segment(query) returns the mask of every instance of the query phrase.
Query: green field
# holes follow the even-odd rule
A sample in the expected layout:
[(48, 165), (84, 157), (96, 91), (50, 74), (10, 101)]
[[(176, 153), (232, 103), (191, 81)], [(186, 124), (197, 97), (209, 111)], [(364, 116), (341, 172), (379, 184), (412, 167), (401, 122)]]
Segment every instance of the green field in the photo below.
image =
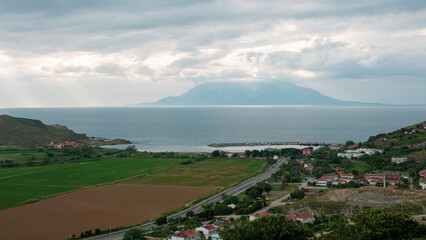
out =
[(81, 163), (77, 163), (31, 167), (7, 168), (0, 169), (0, 209), (4, 209), (20, 205), (31, 199), (36, 199), (85, 187), (114, 182), (119, 180), (128, 178), (133, 176), (164, 169), (177, 165), (184, 160), (180, 159), (146, 159), (129, 158), (125, 159), (111, 159)]
[(9, 154), (14, 154), (12, 155), (21, 154), (25, 154), (36, 153), (39, 151), (36, 149), (8, 149), (6, 150), (0, 150), (0, 155)]
[(126, 183), (147, 184), (173, 185), (190, 186), (211, 186), (228, 187), (261, 172), (266, 164), (267, 161), (251, 159), (232, 159), (227, 158), (223, 159), (210, 159), (198, 162), (188, 165), (180, 165), (176, 166), (144, 176), (143, 176), (126, 181)]
[(106, 160), (64, 164), (60, 164), (32, 167), (24, 167), (4, 168), (0, 169), (0, 210), (20, 205), (41, 199), (49, 196), (79, 189), (90, 186), (113, 183), (123, 179), (122, 183), (135, 184), (150, 184), (196, 186), (211, 186), (228, 187), (261, 172), (266, 164), (266, 161), (249, 159), (211, 159), (200, 161), (187, 165), (179, 165), (188, 159), (136, 158), (111, 158)]

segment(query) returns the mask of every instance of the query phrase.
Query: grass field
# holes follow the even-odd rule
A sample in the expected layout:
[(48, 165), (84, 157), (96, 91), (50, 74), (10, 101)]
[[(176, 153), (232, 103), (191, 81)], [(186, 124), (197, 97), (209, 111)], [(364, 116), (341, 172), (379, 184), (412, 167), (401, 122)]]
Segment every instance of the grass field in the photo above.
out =
[(20, 154), (24, 154), (37, 153), (38, 151), (38, 149), (20, 149), (22, 150), (16, 149), (9, 149), (5, 150), (0, 150), (0, 155), (9, 154), (15, 154), (13, 155)]
[(167, 185), (190, 186), (209, 186), (228, 187), (249, 177), (261, 172), (266, 164), (267, 161), (250, 159), (210, 159), (198, 162), (188, 165), (180, 165), (176, 166), (144, 176), (138, 177), (125, 182), (123, 183), (140, 184), (152, 184)]
[(0, 205), (0, 209), (4, 209), (20, 205), (31, 199), (36, 199), (85, 187), (114, 182), (119, 180), (128, 178), (136, 175), (168, 168), (172, 166), (177, 165), (184, 160), (178, 159), (142, 159), (131, 158), (127, 159), (111, 159), (82, 163), (78, 163), (32, 167), (25, 167), (0, 169)]

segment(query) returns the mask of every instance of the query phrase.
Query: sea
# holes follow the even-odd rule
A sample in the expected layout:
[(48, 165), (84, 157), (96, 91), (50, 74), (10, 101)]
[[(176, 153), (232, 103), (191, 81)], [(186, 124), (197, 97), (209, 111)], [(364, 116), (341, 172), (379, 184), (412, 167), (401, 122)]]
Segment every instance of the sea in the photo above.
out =
[[(121, 138), (131, 141), (140, 151), (161, 152), (210, 152), (218, 149), (226, 151), (242, 151), (248, 149), (278, 148), (282, 146), (252, 146), (215, 148), (207, 146), (213, 143), (304, 142), (344, 143), (349, 140), (356, 142), (365, 141), (371, 136), (396, 130), (406, 126), (418, 123), (426, 120), (426, 106), (274, 106), (230, 106), (223, 107), (211, 106), (209, 107), (119, 107), (87, 108), (4, 108), (0, 109), (0, 114), (6, 114), (16, 117), (21, 117), (41, 120), (44, 124), (57, 124), (64, 125), (76, 132), (85, 134), (90, 137), (99, 137), (109, 139)], [(129, 145), (115, 145), (114, 148), (125, 148)]]

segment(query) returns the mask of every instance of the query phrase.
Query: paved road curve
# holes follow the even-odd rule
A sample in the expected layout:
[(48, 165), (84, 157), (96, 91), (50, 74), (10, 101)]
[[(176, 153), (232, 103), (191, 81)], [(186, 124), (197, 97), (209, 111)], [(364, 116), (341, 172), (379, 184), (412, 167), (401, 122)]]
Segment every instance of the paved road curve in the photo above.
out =
[[(244, 191), (251, 186), (253, 186), (257, 183), (271, 176), (271, 174), (277, 172), (282, 164), (288, 161), (288, 158), (277, 160), (277, 163), (270, 167), (265, 171), (256, 176), (245, 181), (241, 183), (227, 189), (205, 200), (182, 211), (178, 213), (168, 216), (168, 218), (174, 218), (180, 216), (185, 217), (187, 212), (192, 211), (195, 213), (199, 213), (203, 210), (201, 206), (208, 203), (222, 201), (221, 196), (224, 194), (231, 195), (235, 195), (239, 194)], [(129, 229), (119, 231), (108, 234), (93, 237), (88, 239), (92, 240), (96, 240), (100, 239), (105, 240), (120, 240)], [(154, 222), (151, 222), (146, 224), (134, 227), (139, 229), (147, 230), (158, 227)]]

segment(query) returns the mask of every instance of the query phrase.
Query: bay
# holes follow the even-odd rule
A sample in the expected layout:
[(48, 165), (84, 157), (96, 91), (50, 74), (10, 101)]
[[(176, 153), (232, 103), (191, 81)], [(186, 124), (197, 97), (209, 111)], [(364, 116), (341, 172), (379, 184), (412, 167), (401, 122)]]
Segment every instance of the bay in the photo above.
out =
[[(216, 149), (206, 146), (212, 143), (295, 141), (306, 142), (327, 142), (366, 141), (370, 136), (391, 131), (426, 120), (426, 106), (350, 106), (235, 106), (233, 107), (140, 107), (94, 108), (6, 108), (0, 109), (0, 114), (6, 114), (16, 117), (22, 117), (40, 120), (47, 124), (57, 124), (64, 125), (76, 132), (87, 134), (89, 137), (122, 138), (132, 141), (137, 148), (142, 151), (210, 152)], [(248, 147), (241, 148), (222, 148), (228, 151), (248, 149)], [(113, 147), (125, 148), (127, 145)]]

